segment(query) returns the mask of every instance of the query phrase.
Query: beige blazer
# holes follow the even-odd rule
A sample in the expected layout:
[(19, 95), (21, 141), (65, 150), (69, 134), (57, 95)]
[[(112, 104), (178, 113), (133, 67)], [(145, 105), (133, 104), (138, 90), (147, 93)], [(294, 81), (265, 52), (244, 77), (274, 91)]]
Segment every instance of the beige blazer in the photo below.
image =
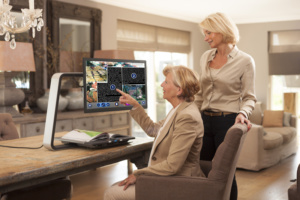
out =
[[(151, 166), (134, 171), (134, 175), (149, 174), (153, 174), (165, 176), (175, 175), (192, 176), (204, 176), (204, 175), (199, 166), (200, 150), (201, 152), (204, 130), (202, 119), (199, 111), (195, 103), (189, 102), (182, 102), (168, 122), (161, 131), (153, 148), (153, 154), (151, 160)], [(157, 133), (164, 123), (165, 119), (155, 124), (149, 117), (141, 106), (136, 109), (129, 112), (134, 119), (143, 129), (149, 136), (156, 137)]]

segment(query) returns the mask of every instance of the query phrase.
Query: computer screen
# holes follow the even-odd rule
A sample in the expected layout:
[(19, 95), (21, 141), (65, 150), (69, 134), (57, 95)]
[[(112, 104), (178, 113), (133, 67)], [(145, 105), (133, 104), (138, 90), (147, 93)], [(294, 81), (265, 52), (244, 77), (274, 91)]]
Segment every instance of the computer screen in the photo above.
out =
[(147, 108), (146, 62), (142, 60), (130, 60), (112, 59), (90, 58), (83, 58), (83, 70), (84, 94), (84, 112), (96, 112), (120, 110), (128, 110), (133, 107), (130, 105), (124, 105), (120, 104), (119, 99), (121, 95), (115, 89), (119, 89), (128, 94), (138, 101), (141, 106)]

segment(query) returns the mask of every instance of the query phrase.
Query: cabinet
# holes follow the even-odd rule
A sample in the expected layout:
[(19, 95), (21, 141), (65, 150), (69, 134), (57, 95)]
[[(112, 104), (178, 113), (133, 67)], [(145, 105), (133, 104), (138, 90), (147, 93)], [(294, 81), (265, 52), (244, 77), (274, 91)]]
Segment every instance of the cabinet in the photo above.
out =
[[(117, 133), (127, 135), (131, 135), (131, 118), (128, 112), (129, 111), (100, 112), (102, 113), (85, 113), (82, 111), (71, 111), (67, 112), (61, 112), (57, 114), (56, 127), (55, 132), (70, 131), (75, 128), (88, 130), (101, 131), (105, 131), (113, 133)], [(18, 129), (20, 137), (26, 137), (44, 134), (45, 126), (46, 114), (32, 114), (30, 115), (25, 115), (24, 117), (14, 118), (13, 119)]]

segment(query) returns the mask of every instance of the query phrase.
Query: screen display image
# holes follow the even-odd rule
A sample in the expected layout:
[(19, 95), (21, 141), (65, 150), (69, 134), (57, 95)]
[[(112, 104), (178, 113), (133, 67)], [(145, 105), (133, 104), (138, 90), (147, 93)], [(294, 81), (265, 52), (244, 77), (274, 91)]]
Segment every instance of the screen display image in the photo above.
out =
[(146, 74), (146, 61), (138, 60), (103, 59), (97, 58), (84, 58), (83, 60), (84, 94), (84, 112), (95, 112), (119, 110), (128, 110), (133, 107), (130, 105), (124, 105), (120, 104), (119, 99), (121, 95), (115, 89), (119, 89), (135, 98), (144, 108), (147, 108), (147, 97)]

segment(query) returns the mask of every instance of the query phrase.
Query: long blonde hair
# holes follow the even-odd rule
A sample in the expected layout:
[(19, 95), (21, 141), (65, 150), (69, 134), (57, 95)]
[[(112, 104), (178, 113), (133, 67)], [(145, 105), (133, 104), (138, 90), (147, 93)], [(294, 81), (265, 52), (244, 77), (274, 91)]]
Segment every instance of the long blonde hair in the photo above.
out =
[(225, 15), (227, 14), (217, 12), (217, 13), (212, 14), (207, 16), (199, 25), (202, 29), (203, 34), (204, 30), (211, 31), (209, 32), (221, 33), (223, 36), (223, 42), (228, 43), (235, 45), (239, 40), (240, 36), (239, 35), (239, 31), (236, 25), (229, 16)]

